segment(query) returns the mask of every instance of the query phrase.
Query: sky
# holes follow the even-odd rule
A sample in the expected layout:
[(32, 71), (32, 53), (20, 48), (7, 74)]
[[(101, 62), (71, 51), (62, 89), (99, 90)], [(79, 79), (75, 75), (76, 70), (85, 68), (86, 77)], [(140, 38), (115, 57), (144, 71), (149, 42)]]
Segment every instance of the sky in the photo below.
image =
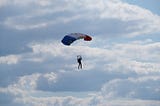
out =
[[(160, 106), (160, 26), (160, 13), (159, 0), (0, 0), (0, 84), (0, 106), (139, 106)], [(92, 41), (77, 40), (69, 46), (66, 46), (61, 43), (62, 38), (67, 34), (76, 32), (87, 34), (92, 37)], [(83, 69), (79, 70), (78, 71), (76, 57), (77, 55), (81, 55), (83, 59), (82, 58)]]

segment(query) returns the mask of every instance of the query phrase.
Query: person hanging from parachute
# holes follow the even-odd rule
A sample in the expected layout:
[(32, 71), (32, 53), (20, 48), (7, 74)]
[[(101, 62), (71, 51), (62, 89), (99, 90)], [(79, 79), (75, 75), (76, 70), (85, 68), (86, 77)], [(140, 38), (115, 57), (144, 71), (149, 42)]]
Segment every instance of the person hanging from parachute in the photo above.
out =
[[(65, 35), (63, 39), (61, 41), (64, 45), (69, 46), (75, 41), (80, 39), (84, 39), (84, 41), (91, 41), (92, 39), (93, 38), (88, 35), (80, 33), (70, 33), (72, 34)], [(82, 61), (81, 63), (82, 59), (81, 55), (78, 55), (77, 58), (78, 65), (78, 69), (82, 69)]]
[(78, 55), (77, 58), (78, 65), (78, 69), (82, 69), (82, 61), (81, 63), (82, 59), (81, 55)]

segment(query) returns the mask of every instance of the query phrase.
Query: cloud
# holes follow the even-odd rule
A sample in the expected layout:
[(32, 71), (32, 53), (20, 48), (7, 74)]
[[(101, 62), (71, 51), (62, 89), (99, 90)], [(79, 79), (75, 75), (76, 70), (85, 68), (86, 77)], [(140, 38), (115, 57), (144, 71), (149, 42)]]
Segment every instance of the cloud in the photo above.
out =
[[(41, 54), (42, 54), (41, 57), (45, 57), (45, 59), (44, 61), (51, 57), (56, 57), (60, 59), (67, 60), (67, 61), (73, 58), (73, 55), (77, 54), (83, 54), (83, 56), (87, 58), (87, 63), (91, 65), (90, 69), (91, 67), (98, 70), (98, 69), (105, 70), (116, 71), (114, 70), (127, 71), (133, 71), (139, 73), (143, 73), (158, 72), (159, 68), (158, 61), (159, 63), (159, 42), (135, 41), (134, 42), (124, 43), (119, 43), (108, 45), (107, 47), (103, 48), (92, 47), (92, 43), (90, 47), (84, 45), (79, 44), (79, 42), (69, 47), (66, 47), (60, 44), (56, 43), (55, 44), (51, 43), (37, 44), (36, 43), (31, 45), (31, 47), (36, 55)], [(101, 68), (98, 66), (94, 64), (99, 63), (101, 67)]]
[(1, 0), (0, 3), (0, 7), (7, 5), (8, 1), (7, 3), (7, 0)]
[[(99, 89), (103, 81), (107, 81), (110, 79), (103, 77), (99, 77), (104, 75), (108, 76), (107, 74), (112, 76), (116, 76), (115, 73), (122, 74), (122, 77), (126, 76), (147, 75), (154, 75), (159, 74), (159, 42), (148, 41), (143, 41), (137, 41), (125, 43), (121, 43), (109, 44), (105, 47), (102, 46), (105, 44), (100, 44), (101, 48), (100, 47), (96, 47), (91, 43), (87, 47), (88, 42), (81, 44), (81, 41), (75, 42), (72, 46), (68, 47), (62, 45), (56, 42), (54, 43), (50, 42), (50, 41), (42, 43), (42, 42), (33, 43), (29, 44), (30, 49), (31, 47), (32, 52), (16, 55), (1, 56), (1, 62), (0, 66), (1, 70), (1, 86), (6, 86), (16, 81), (17, 77), (28, 75), (35, 73), (40, 73), (53, 72), (58, 73), (65, 72), (69, 72), (70, 74), (65, 73), (63, 74), (59, 74), (61, 77), (55, 85), (60, 87), (59, 83), (64, 83), (68, 82), (72, 79), (77, 78), (77, 81), (73, 82), (76, 84), (81, 79), (87, 80), (92, 84), (94, 89)], [(84, 68), (80, 74), (76, 73), (75, 70), (77, 69), (76, 56), (81, 54), (83, 58), (83, 68)], [(87, 79), (91, 76), (94, 76), (95, 73), (97, 75), (95, 80)], [(47, 85), (43, 89), (47, 90), (47, 86), (51, 86), (47, 82), (46, 78), (43, 78)], [(55, 90), (52, 86), (49, 90)], [(94, 81), (97, 82), (95, 85), (93, 83)], [(114, 79), (112, 77), (108, 77), (111, 79)], [(76, 75), (78, 77), (72, 77)], [(66, 77), (69, 80), (65, 80)], [(86, 89), (91, 89), (89, 88), (83, 88)], [(82, 85), (84, 84), (86, 83), (82, 83)], [(114, 73), (113, 74), (108, 73)], [(75, 88), (76, 89), (79, 87)]]
[[(158, 53), (159, 47), (158, 49), (159, 42), (148, 41), (137, 41), (126, 43), (120, 43), (108, 45), (106, 48), (100, 48), (92, 47), (92, 43), (89, 47), (84, 44), (80, 44), (81, 41), (77, 42), (73, 45), (69, 47), (64, 46), (55, 42), (56, 43), (35, 43), (29, 44), (33, 52), (27, 54), (21, 55), (21, 58), (16, 67), (11, 66), (13, 70), (17, 70), (14, 73), (10, 69), (4, 68), (4, 75), (7, 70), (13, 73), (10, 78), (16, 78), (16, 76), (23, 76), (35, 73), (41, 73), (46, 74), (47, 71), (49, 74), (39, 77), (37, 84), (37, 89), (47, 91), (85, 91), (96, 90), (100, 89), (102, 85), (106, 82), (114, 79), (115, 78), (120, 78), (134, 77), (146, 75), (159, 75), (159, 57)], [(76, 54), (83, 54), (83, 64), (84, 70), (77, 72)], [(6, 80), (12, 81), (7, 78), (7, 79), (2, 75), (2, 79), (8, 81)], [(69, 83), (72, 81), (73, 85), (72, 87)], [(31, 67), (25, 67), (29, 65)], [(80, 82), (83, 80), (83, 83)]]
[[(32, 106), (41, 105), (46, 106), (44, 105), (50, 106), (52, 105), (57, 106), (74, 105), (72, 106), (79, 104), (84, 105), (82, 104), (86, 105), (89, 99), (90, 98), (86, 98), (86, 100), (85, 100), (78, 98), (70, 96), (62, 97), (54, 96), (54, 95), (46, 97), (43, 95), (45, 92), (38, 91), (37, 92), (35, 88), (37, 83), (36, 83), (39, 78), (43, 79), (42, 78), (42, 77), (48, 79), (48, 81), (54, 80), (53, 76), (55, 76), (55, 74), (54, 73), (50, 73), (42, 74), (37, 73), (35, 74), (29, 75), (27, 76), (19, 77), (18, 81), (16, 83), (12, 84), (5, 88), (0, 88), (0, 104), (3, 105), (15, 105), (15, 106), (19, 104), (19, 105), (24, 106), (28, 105)], [(2, 97), (3, 95), (3, 99)], [(49, 95), (49, 92), (48, 93)], [(40, 94), (42, 95), (39, 95)]]
[[(58, 40), (62, 38), (65, 34), (73, 32), (82, 32), (87, 33), (95, 37), (103, 39), (107, 37), (109, 39), (121, 36), (121, 37), (142, 36), (155, 33), (159, 31), (159, 23), (160, 25), (159, 19), (160, 20), (159, 16), (154, 14), (150, 11), (135, 5), (128, 4), (124, 2), (119, 0), (115, 0), (105, 1), (103, 0), (99, 1), (95, 0), (85, 1), (74, 1), (70, 0), (66, 1), (61, 1), (41, 0), (37, 2), (36, 0), (21, 0), (23, 1), (15, 0), (5, 0), (1, 1), (2, 6), (0, 10), (2, 14), (0, 17), (1, 22), (0, 25), (1, 34), (0, 37), (0, 48), (1, 50), (0, 55), (18, 54), (27, 52), (31, 52), (31, 50), (27, 45), (35, 41), (41, 41), (51, 39)], [(12, 40), (13, 42), (9, 42)]]
[[(13, 106), (15, 103), (15, 106), (18, 105), (24, 106), (28, 105), (33, 106), (41, 105), (46, 106), (44, 105), (50, 106), (54, 105), (55, 106), (68, 106), (68, 105), (72, 106), (76, 105), (79, 106), (83, 105), (84, 106), (91, 106), (89, 105), (98, 106), (103, 106), (108, 105), (113, 106), (117, 105), (122, 106), (133, 106), (137, 105), (148, 106), (152, 105), (157, 106), (159, 105), (159, 98), (158, 93), (160, 89), (159, 88), (159, 83), (158, 85), (159, 80), (159, 76), (149, 76), (136, 78), (120, 79), (110, 80), (112, 81), (108, 82), (103, 86), (101, 91), (92, 95), (81, 98), (76, 97), (72, 96), (57, 96), (52, 92), (48, 92), (38, 91), (35, 89), (37, 80), (41, 77), (49, 79), (52, 78), (52, 75), (55, 76), (55, 74), (51, 73), (42, 74), (36, 73), (38, 74), (34, 74), (26, 76), (20, 77), (18, 81), (14, 84), (10, 85), (6, 88), (0, 88), (0, 98), (1, 104), (8, 105), (12, 104)], [(144, 91), (149, 91), (147, 92), (142, 92)], [(1, 98), (3, 95), (3, 99)], [(50, 75), (51, 74), (51, 76), (47, 76)], [(121, 88), (123, 89), (118, 89)], [(125, 98), (127, 99), (122, 99)]]
[[(37, 83), (37, 89), (40, 90), (44, 91), (61, 92), (83, 92), (92, 91), (96, 91), (100, 90), (101, 86), (106, 82), (115, 78), (127, 78), (128, 76), (132, 76), (132, 74), (128, 75), (130, 74), (127, 75), (119, 73), (112, 73), (100, 71), (101, 70), (96, 71), (92, 70), (93, 71), (84, 71), (76, 72), (78, 71), (72, 72), (73, 71), (67, 72), (61, 72), (57, 73), (56, 78), (55, 80), (51, 81), (47, 78), (43, 76), (38, 78)], [(50, 78), (52, 78), (51, 76)]]
[(136, 105), (145, 106), (153, 106), (151, 105), (155, 106), (158, 106), (159, 105), (159, 101), (150, 100), (146, 100), (134, 99), (118, 99), (110, 100), (112, 99), (106, 100), (107, 99), (103, 100), (100, 100), (104, 102), (100, 102), (100, 103), (95, 105), (95, 104), (92, 105), (97, 106), (107, 106), (105, 105), (114, 106), (138, 106)]
[(158, 83), (160, 79), (160, 77), (158, 76), (147, 76), (145, 77), (135, 78), (121, 79), (117, 79), (113, 80), (108, 83), (106, 83), (102, 89), (102, 95), (107, 96), (105, 97), (109, 96), (109, 98), (112, 97), (119, 97), (134, 98), (148, 100), (160, 100), (159, 95), (160, 87)]
[[(46, 1), (42, 0), (39, 2), (33, 1), (29, 1), (23, 0), (25, 1), (21, 2), (14, 1), (14, 3), (22, 5), (23, 4), (35, 9), (29, 9), (25, 14), (21, 15), (16, 15), (8, 18), (4, 20), (4, 25), (18, 30), (26, 30), (38, 28), (58, 27), (62, 25), (72, 32), (67, 26), (73, 27), (75, 28), (74, 29), (78, 30), (79, 28), (84, 31), (87, 29), (88, 31), (93, 32), (96, 34), (100, 33), (100, 35), (119, 36), (135, 36), (143, 34), (153, 33), (158, 31), (160, 30), (158, 26), (160, 22), (160, 17), (145, 9), (137, 6), (135, 5), (128, 4), (119, 0), (103, 1), (91, 0), (93, 1), (65, 1), (59, 2), (61, 1), (55, 1), (53, 2), (49, 0)], [(74, 25), (78, 27), (78, 29), (74, 27)], [(76, 21), (81, 21), (81, 23), (80, 23)], [(98, 27), (101, 26), (100, 28)]]
[(0, 59), (0, 64), (17, 64), (20, 59), (20, 56), (13, 55), (10, 55), (6, 56), (1, 56)]
[[(39, 0), (38, 2), (35, 0), (0, 0), (0, 12), (2, 13), (0, 17), (0, 56), (0, 105), (11, 106), (37, 106), (41, 105), (46, 106), (91, 106), (104, 106), (108, 105), (113, 106), (133, 106), (137, 105), (144, 106), (159, 106), (160, 102), (159, 94), (160, 90), (159, 85), (160, 77), (159, 79), (160, 45), (157, 38), (159, 38), (153, 34), (159, 32), (160, 17), (148, 10), (138, 6), (129, 4), (121, 0), (112, 0), (108, 1), (102, 0), (89, 0), (85, 1), (81, 0), (66, 0), (62, 1), (56, 0)], [(61, 40), (65, 34), (72, 32), (82, 32), (91, 35), (93, 38), (92, 42), (85, 42), (82, 40), (78, 40), (70, 46), (65, 46), (61, 44)], [(83, 67), (82, 71), (77, 69), (76, 55), (78, 55), (81, 54), (83, 58)], [(134, 36), (143, 36), (141, 39)], [(129, 37), (135, 37), (132, 39)]]

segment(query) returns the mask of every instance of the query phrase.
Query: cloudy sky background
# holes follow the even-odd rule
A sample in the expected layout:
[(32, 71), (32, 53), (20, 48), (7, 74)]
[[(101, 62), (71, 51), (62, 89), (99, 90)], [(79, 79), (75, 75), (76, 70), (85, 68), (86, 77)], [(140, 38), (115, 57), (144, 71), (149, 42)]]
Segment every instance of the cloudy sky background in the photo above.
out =
[[(0, 0), (0, 84), (0, 105), (3, 106), (138, 106), (160, 106), (160, 55), (160, 13), (159, 0), (37, 0)], [(61, 44), (61, 40), (65, 34), (71, 33), (72, 32), (79, 32), (91, 35), (94, 39), (90, 42), (85, 42), (82, 40), (75, 42), (69, 47)], [(83, 70), (77, 70), (76, 56), (80, 54), (83, 58)]]

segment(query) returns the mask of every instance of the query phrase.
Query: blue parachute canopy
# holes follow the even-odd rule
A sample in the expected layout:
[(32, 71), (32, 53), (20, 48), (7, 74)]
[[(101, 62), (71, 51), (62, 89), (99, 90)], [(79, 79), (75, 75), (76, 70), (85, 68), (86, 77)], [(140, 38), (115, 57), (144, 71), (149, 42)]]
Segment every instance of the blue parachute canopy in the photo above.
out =
[(90, 41), (93, 39), (88, 35), (80, 33), (70, 33), (72, 34), (65, 35), (63, 39), (61, 41), (64, 45), (68, 45), (69, 46), (70, 45), (75, 41), (79, 39), (84, 39), (86, 41)]

